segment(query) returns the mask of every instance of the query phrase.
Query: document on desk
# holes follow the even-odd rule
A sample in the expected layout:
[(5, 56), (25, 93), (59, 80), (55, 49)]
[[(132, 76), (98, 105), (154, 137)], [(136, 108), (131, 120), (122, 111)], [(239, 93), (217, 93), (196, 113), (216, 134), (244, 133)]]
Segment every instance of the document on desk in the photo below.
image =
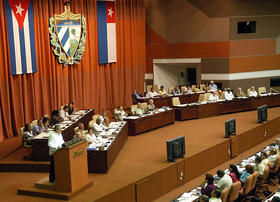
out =
[(175, 105), (175, 107), (186, 107), (188, 105), (186, 104), (181, 104), (179, 105)]
[(138, 119), (140, 117), (138, 116), (129, 116), (124, 119)]

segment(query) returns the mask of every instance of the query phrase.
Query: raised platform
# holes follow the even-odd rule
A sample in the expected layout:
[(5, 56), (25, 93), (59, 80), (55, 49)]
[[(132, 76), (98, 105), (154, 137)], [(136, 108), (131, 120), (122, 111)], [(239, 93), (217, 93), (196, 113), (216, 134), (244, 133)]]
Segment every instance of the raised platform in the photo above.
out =
[[(240, 154), (244, 151), (259, 144), (280, 133), (280, 108), (270, 108), (268, 112), (269, 121), (262, 124), (257, 124), (257, 112), (253, 111), (224, 115), (215, 117), (195, 120), (178, 122), (174, 124), (148, 132), (136, 137), (128, 137), (127, 141), (110, 170), (107, 174), (89, 174), (89, 179), (94, 181), (94, 185), (70, 200), (72, 201), (141, 201), (152, 201), (187, 182), (188, 182), (207, 171), (227, 161), (232, 157)], [(48, 174), (38, 173), (0, 173), (0, 178), (8, 183), (0, 185), (0, 194), (9, 198), (2, 198), (18, 201), (38, 201), (39, 198), (15, 195), (16, 190), (20, 187), (21, 190), (35, 190), (34, 182), (48, 176)], [(166, 157), (166, 140), (179, 136), (184, 134), (186, 138), (186, 154), (185, 158), (173, 163), (167, 162)], [(237, 121), (237, 135), (229, 139), (224, 139), (224, 121), (235, 117)], [(9, 194), (5, 193), (1, 190), (8, 190)], [(48, 201), (43, 198), (39, 201)], [(183, 180), (180, 179), (183, 173)], [(19, 180), (12, 183), (13, 180)]]

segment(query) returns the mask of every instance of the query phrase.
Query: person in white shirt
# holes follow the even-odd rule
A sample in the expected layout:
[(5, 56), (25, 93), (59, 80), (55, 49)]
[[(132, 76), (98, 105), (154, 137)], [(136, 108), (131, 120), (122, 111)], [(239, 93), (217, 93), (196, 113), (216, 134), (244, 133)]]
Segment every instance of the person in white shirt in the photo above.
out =
[(25, 141), (27, 145), (31, 145), (31, 141), (34, 136), (34, 133), (32, 132), (32, 128), (31, 124), (26, 124), (24, 128), (23, 138), (22, 136), (24, 143)]
[(217, 183), (216, 187), (218, 187), (221, 191), (225, 188), (230, 188), (233, 182), (232, 183), (232, 178), (222, 170), (218, 170), (217, 173), (217, 174), (220, 179)]
[(95, 142), (96, 138), (97, 138), (94, 133), (94, 129), (93, 128), (89, 128), (88, 131), (88, 135), (87, 133), (86, 138), (88, 143)]
[(267, 157), (268, 157), (268, 156), (266, 152), (263, 151), (261, 152), (262, 164), (264, 164), (265, 167), (268, 165), (269, 161)]
[(225, 100), (231, 100), (235, 97), (234, 96), (231, 90), (230, 89), (226, 89), (225, 94), (224, 93)]
[(265, 167), (265, 166), (262, 162), (262, 158), (260, 156), (256, 156), (255, 161), (255, 163), (254, 167), (255, 171), (257, 171), (261, 177), (264, 173)]
[(215, 85), (214, 81), (210, 81), (209, 87), (211, 91), (217, 91), (217, 88), (218, 90), (216, 83)]
[(148, 111), (152, 111), (156, 110), (156, 108), (154, 104), (152, 99), (150, 99), (147, 106)]
[(210, 197), (209, 202), (222, 202), (221, 198), (220, 200), (221, 195), (221, 191), (218, 189), (217, 189), (213, 191), (211, 195), (211, 199)]
[(50, 168), (49, 181), (52, 183), (56, 182), (55, 181), (55, 172), (54, 163), (54, 159), (53, 155), (56, 150), (61, 147), (66, 142), (64, 142), (62, 134), (61, 135), (62, 130), (60, 125), (55, 125), (54, 130), (54, 132), (49, 135), (48, 142), (49, 151), (50, 159)]
[(188, 94), (192, 94), (193, 92), (192, 88), (188, 85), (186, 88), (185, 93)]
[(271, 167), (273, 167), (277, 158), (277, 150), (273, 148), (270, 150), (270, 152), (268, 158), (268, 159), (271, 163)]
[(146, 95), (147, 98), (150, 98), (155, 97), (159, 95), (154, 89), (152, 86), (150, 93), (149, 91)]
[(218, 101), (219, 100), (219, 96), (218, 96), (216, 91), (213, 91), (211, 95), (209, 97), (209, 101)]
[(249, 93), (249, 97), (257, 97), (258, 95), (259, 94), (255, 91), (255, 87), (253, 85), (250, 89)]
[(63, 118), (64, 122), (66, 120), (69, 120), (70, 117), (68, 113), (69, 108), (66, 104), (60, 112), (60, 117)]
[(104, 130), (108, 129), (102, 124), (102, 120), (99, 116), (99, 118), (97, 118), (96, 123), (93, 124), (94, 133), (97, 137), (102, 133), (106, 131)]
[(122, 106), (119, 106), (117, 110), (115, 112), (115, 116), (116, 114), (117, 121), (123, 121), (124, 118), (127, 117), (128, 114), (124, 111)]

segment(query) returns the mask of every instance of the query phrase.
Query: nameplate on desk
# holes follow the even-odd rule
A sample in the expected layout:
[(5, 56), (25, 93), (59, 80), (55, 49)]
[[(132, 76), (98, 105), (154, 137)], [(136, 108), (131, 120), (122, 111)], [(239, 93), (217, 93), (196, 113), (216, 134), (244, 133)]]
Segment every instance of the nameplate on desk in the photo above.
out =
[(73, 154), (73, 159), (77, 157), (82, 155), (84, 152), (84, 150), (77, 150), (79, 151), (75, 151)]

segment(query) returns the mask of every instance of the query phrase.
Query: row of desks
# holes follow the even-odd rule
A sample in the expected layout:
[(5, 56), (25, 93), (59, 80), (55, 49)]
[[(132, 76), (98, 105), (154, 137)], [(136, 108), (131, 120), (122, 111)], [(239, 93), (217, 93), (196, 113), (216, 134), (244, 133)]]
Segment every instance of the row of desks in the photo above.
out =
[(237, 98), (230, 101), (221, 101), (212, 103), (200, 104), (194, 104), (188, 105), (184, 107), (173, 107), (175, 108), (176, 120), (180, 121), (183, 120), (202, 118), (203, 118), (220, 115), (230, 113), (246, 111), (250, 110), (254, 110), (258, 107), (263, 105), (267, 105), (268, 107), (272, 107), (279, 106), (280, 104), (280, 94), (275, 94), (277, 95), (271, 95), (258, 97), (242, 98), (239, 99)]

